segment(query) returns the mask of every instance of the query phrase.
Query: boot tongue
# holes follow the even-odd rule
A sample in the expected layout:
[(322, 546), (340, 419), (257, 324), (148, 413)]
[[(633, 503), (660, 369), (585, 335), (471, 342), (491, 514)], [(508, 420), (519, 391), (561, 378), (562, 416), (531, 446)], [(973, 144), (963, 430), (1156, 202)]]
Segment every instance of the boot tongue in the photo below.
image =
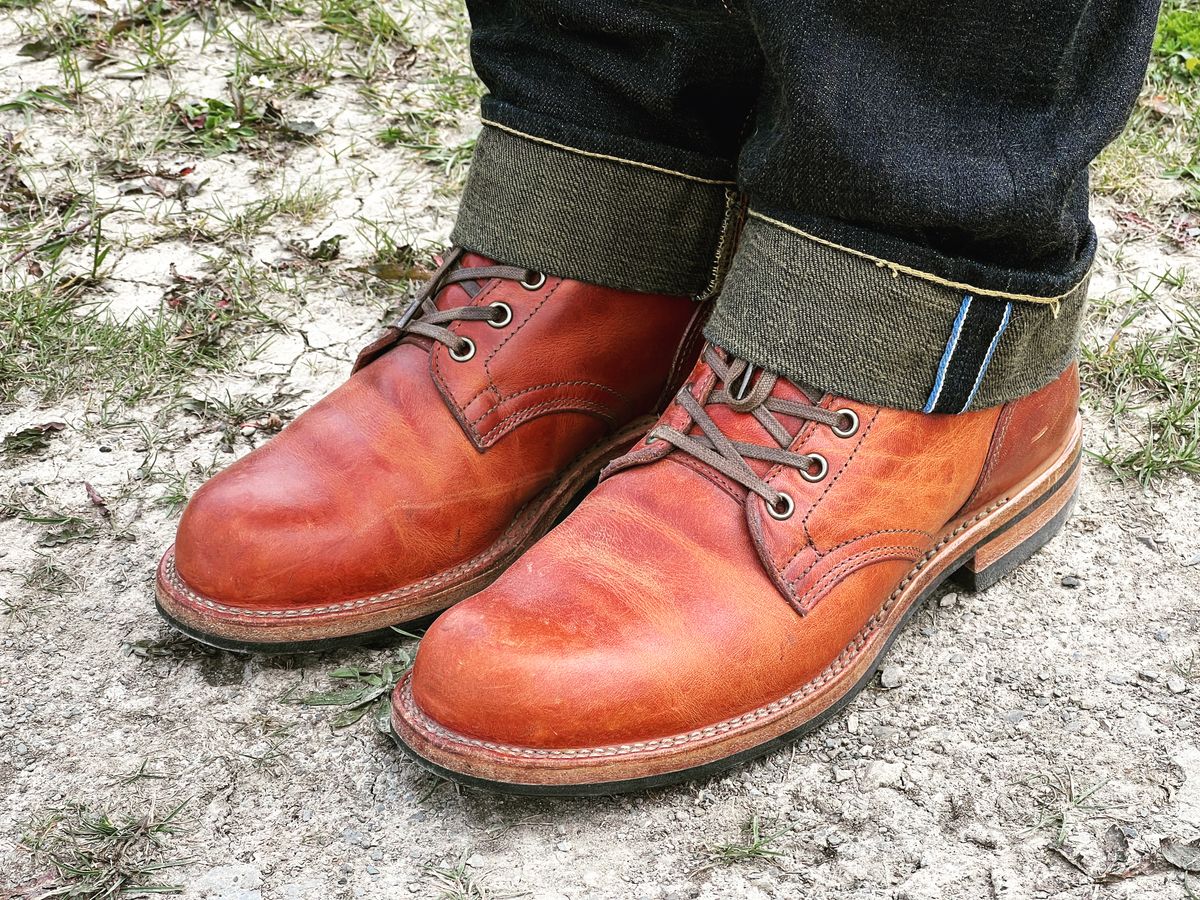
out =
[[(438, 309), (442, 310), (471, 305), (472, 297), (468, 292), (464, 283), (456, 283), (442, 289), (435, 301)], [(495, 261), (476, 253), (465, 252), (459, 261), (458, 270), (483, 267), (488, 267), (496, 265)], [(483, 282), (469, 282), (478, 288), (483, 286)], [(441, 257), (435, 260), (440, 265)]]
[[(391, 351), (405, 345), (413, 345), (427, 351), (432, 349), (433, 343), (428, 338), (411, 334), (398, 335), (394, 328), (387, 331), (360, 352), (352, 368), (352, 373), (386, 355)], [(471, 305), (472, 297), (466, 288), (467, 283), (478, 288), (483, 286), (481, 282), (451, 284), (440, 290), (435, 300), (435, 304), (439, 310), (443, 310)], [(466, 251), (459, 260), (458, 269), (485, 267), (496, 265), (494, 261), (479, 254)], [(442, 264), (443, 258), (439, 255), (434, 261), (439, 268)]]

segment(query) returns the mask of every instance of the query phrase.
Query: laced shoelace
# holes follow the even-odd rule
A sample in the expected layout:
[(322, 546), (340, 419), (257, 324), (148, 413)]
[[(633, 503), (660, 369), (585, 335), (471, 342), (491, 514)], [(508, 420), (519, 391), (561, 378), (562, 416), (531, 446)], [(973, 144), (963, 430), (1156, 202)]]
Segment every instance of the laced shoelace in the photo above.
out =
[[(753, 459), (794, 468), (807, 480), (815, 482), (824, 479), (829, 465), (819, 453), (801, 454), (788, 450), (795, 436), (777, 419), (776, 414), (830, 426), (839, 436), (851, 436), (858, 428), (857, 416), (850, 410), (831, 411), (814, 405), (771, 397), (778, 376), (762, 371), (751, 389), (755, 369), (742, 359), (734, 358), (726, 362), (718, 350), (710, 345), (705, 347), (704, 358), (719, 380), (720, 385), (711, 392), (706, 403), (702, 405), (685, 386), (676, 396), (676, 401), (689, 415), (691, 422), (681, 430), (661, 423), (650, 431), (646, 441), (663, 440), (723, 474), (763, 499), (770, 514), (777, 519), (788, 519), (795, 507), (789, 495), (774, 488), (755, 473), (746, 460)], [(775, 447), (728, 439), (704, 408), (715, 404), (725, 405), (737, 412), (752, 415), (776, 442)], [(699, 427), (702, 435), (688, 434), (692, 423)]]
[(483, 282), (493, 279), (515, 280), (528, 290), (536, 290), (545, 283), (545, 275), (524, 268), (502, 265), (467, 267), (458, 266), (465, 252), (462, 248), (454, 248), (392, 326), (404, 334), (420, 335), (447, 347), (452, 358), (463, 362), (474, 354), (474, 343), (467, 337), (455, 334), (447, 326), (458, 321), (485, 321), (496, 327), (503, 327), (512, 320), (512, 308), (500, 301), (484, 306), (464, 306), (440, 310), (436, 304), (437, 295), (447, 287), (457, 284), (473, 299), (483, 288)]

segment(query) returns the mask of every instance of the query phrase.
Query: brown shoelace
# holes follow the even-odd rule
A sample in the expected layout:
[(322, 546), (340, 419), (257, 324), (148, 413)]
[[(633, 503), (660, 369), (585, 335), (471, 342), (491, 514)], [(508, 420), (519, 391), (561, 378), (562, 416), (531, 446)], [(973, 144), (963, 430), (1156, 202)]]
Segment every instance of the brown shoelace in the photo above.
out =
[[(832, 411), (814, 405), (770, 397), (778, 377), (762, 370), (753, 386), (749, 387), (756, 370), (745, 361), (734, 357), (727, 364), (717, 349), (710, 345), (705, 347), (704, 358), (721, 383), (711, 393), (703, 406), (685, 386), (675, 400), (690, 416), (691, 422), (682, 430), (661, 424), (650, 431), (647, 441), (663, 440), (711, 467), (762, 498), (773, 516), (780, 519), (789, 518), (795, 506), (788, 495), (774, 488), (755, 473), (745, 460), (754, 459), (797, 469), (806, 480), (819, 481), (827, 474), (827, 462), (818, 454), (799, 454), (788, 449), (794, 438), (774, 414), (779, 414), (828, 426), (840, 435), (849, 436), (857, 429), (857, 418), (848, 410)], [(722, 433), (704, 407), (720, 403), (740, 413), (752, 415), (776, 442), (775, 447), (731, 440)], [(701, 435), (687, 434), (692, 422), (700, 428)]]
[(474, 298), (483, 288), (483, 282), (493, 279), (515, 280), (528, 290), (537, 290), (545, 281), (545, 275), (523, 268), (503, 265), (466, 268), (459, 266), (465, 250), (455, 247), (392, 326), (404, 333), (422, 336), (444, 345), (455, 360), (467, 360), (474, 352), (474, 345), (469, 338), (455, 334), (447, 327), (455, 321), (486, 321), (496, 327), (507, 325), (512, 320), (512, 309), (500, 301), (484, 306), (465, 306), (441, 310), (436, 306), (436, 298), (443, 289), (455, 284), (460, 284), (470, 298)]

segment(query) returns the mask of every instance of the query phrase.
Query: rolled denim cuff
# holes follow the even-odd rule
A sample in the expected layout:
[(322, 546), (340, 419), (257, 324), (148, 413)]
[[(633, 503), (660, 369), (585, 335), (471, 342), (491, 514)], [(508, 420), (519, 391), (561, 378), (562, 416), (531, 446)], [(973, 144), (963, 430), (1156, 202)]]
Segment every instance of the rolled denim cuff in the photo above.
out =
[(875, 405), (928, 412), (955, 413), (1007, 403), (1052, 382), (1075, 359), (1086, 300), (1086, 277), (1056, 297), (1023, 296), (961, 284), (797, 233), (751, 213), (706, 331), (709, 340), (759, 366), (803, 384)]
[(486, 123), (478, 140), (452, 238), (453, 243), (508, 264), (620, 289), (654, 293), (703, 296), (713, 291), (722, 273), (720, 261), (738, 198), (732, 183), (578, 149), (496, 123)]

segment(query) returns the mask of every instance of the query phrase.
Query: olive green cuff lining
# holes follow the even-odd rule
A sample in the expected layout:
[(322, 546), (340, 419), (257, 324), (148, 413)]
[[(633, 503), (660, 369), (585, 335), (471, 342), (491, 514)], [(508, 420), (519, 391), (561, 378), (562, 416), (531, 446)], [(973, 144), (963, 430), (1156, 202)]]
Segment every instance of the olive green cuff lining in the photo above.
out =
[(737, 200), (731, 185), (637, 162), (578, 150), (489, 122), (478, 139), (452, 239), (454, 243), (504, 263), (620, 289), (679, 295), (703, 295), (711, 290), (717, 278), (715, 259), (727, 219)]
[(792, 232), (754, 215), (748, 221), (705, 334), (710, 340), (755, 364), (790, 379), (857, 400), (888, 407), (931, 412), (958, 412), (1000, 405), (1030, 393), (1053, 381), (1075, 359), (1086, 300), (1086, 280), (1052, 303), (1012, 300), (939, 283)]

